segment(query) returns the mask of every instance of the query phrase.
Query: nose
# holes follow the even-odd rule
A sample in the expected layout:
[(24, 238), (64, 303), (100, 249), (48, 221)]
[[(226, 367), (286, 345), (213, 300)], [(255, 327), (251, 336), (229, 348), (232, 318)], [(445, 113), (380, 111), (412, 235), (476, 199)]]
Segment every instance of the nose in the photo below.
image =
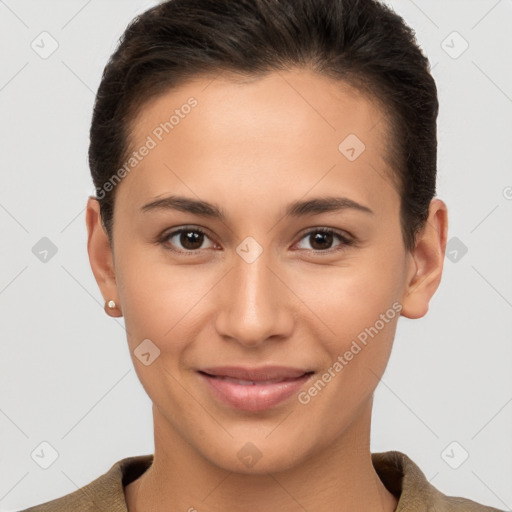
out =
[(254, 261), (249, 262), (235, 254), (233, 267), (224, 278), (217, 289), (218, 311), (216, 318), (216, 328), (219, 335), (225, 339), (232, 339), (247, 347), (258, 347), (270, 339), (283, 339), (290, 336), (294, 326), (293, 303), (293, 295), (282, 281), (281, 273), (272, 266), (265, 251)]

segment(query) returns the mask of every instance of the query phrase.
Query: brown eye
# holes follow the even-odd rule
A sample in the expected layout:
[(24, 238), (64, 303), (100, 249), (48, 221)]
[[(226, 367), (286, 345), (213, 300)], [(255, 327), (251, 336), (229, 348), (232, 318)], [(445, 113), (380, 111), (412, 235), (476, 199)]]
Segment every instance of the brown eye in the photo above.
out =
[(185, 249), (190, 250), (194, 250), (200, 248), (203, 242), (204, 236), (203, 234), (196, 231), (186, 230), (188, 231), (182, 231), (179, 236), (179, 241)]
[[(315, 228), (306, 233), (301, 240), (305, 240), (309, 241), (310, 247), (302, 247), (303, 249), (321, 252), (332, 252), (332, 250), (337, 250), (353, 243), (353, 241), (347, 237), (331, 229), (325, 228)], [(333, 243), (337, 238), (340, 242), (333, 248)]]
[(318, 232), (313, 234), (308, 235), (310, 238), (311, 245), (314, 250), (318, 250), (329, 249), (333, 242), (333, 238), (334, 238), (332, 233)]
[(181, 228), (170, 233), (164, 236), (161, 241), (163, 244), (177, 247), (177, 249), (171, 248), (178, 252), (196, 252), (200, 249), (211, 247), (213, 244), (206, 247), (202, 247), (205, 241), (209, 239), (203, 231), (197, 228)]

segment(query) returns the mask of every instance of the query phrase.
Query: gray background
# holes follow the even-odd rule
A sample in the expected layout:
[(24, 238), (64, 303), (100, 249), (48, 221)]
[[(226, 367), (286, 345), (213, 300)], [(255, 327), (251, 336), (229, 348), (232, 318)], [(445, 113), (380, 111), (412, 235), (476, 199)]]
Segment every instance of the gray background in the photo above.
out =
[[(86, 253), (85, 205), (88, 196), (94, 192), (86, 160), (91, 109), (103, 67), (130, 19), (156, 2), (132, 1), (26, 1), (0, 0), (0, 35), (3, 52), (0, 69), (1, 159), (0, 217), (2, 232), (0, 278), (0, 298), (2, 311), (0, 373), (0, 511), (13, 511), (70, 493), (106, 472), (117, 459), (153, 452), (151, 405), (135, 374), (127, 348), (123, 320), (107, 317)], [(371, 451), (398, 449), (409, 455), (439, 490), (506, 510), (512, 508), (512, 229), (512, 141), (511, 0), (447, 1), (400, 0), (389, 2), (416, 31), (418, 40), (431, 60), (440, 98), (438, 196), (449, 205), (449, 252), (443, 278), (426, 317), (418, 320), (400, 319), (393, 354), (376, 393)], [(46, 236), (58, 250), (43, 263), (32, 250)], [(34, 452), (52, 455), (44, 441), (52, 445), (59, 457), (45, 470), (39, 465), (51, 462), (30, 456)], [(59, 44), (55, 52), (44, 59), (35, 51), (51, 50), (52, 38)]]

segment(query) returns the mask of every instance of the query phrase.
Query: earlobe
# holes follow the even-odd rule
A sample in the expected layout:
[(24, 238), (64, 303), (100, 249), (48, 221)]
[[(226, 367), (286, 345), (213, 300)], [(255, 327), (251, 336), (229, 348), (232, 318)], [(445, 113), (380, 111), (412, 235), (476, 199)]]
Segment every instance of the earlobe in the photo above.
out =
[[(86, 209), (86, 222), (88, 234), (87, 248), (92, 271), (105, 301), (105, 312), (110, 316), (122, 316), (119, 306), (117, 287), (112, 250), (106, 233), (101, 221), (99, 202), (96, 198), (89, 196)], [(116, 308), (108, 307), (108, 301), (114, 301)]]
[(410, 252), (411, 262), (411, 271), (408, 277), (402, 300), (403, 308), (401, 314), (408, 318), (415, 319), (423, 317), (428, 311), (430, 301), (441, 281), (445, 253), (448, 224), (446, 204), (441, 200), (436, 198), (430, 202), (429, 215), (422, 232), (418, 234), (415, 248)]

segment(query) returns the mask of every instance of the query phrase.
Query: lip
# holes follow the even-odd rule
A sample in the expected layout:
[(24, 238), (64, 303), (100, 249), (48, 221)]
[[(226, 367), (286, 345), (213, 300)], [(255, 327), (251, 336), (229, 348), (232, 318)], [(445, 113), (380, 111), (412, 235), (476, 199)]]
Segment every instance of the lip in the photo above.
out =
[(223, 367), (205, 368), (198, 371), (199, 376), (207, 385), (210, 392), (224, 403), (238, 409), (252, 412), (265, 410), (275, 406), (299, 391), (306, 381), (310, 379), (313, 374), (311, 370), (279, 366), (267, 366), (255, 368), (251, 368), (236, 366), (225, 366)]

